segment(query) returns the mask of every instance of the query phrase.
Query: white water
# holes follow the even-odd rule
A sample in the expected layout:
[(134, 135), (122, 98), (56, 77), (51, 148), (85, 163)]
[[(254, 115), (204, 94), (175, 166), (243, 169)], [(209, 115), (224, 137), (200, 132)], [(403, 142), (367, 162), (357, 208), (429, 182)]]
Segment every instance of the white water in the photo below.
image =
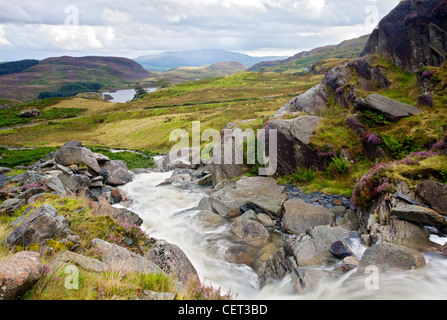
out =
[[(426, 255), (427, 268), (418, 272), (391, 274), (379, 274), (379, 289), (368, 290), (365, 283), (369, 274), (352, 277), (348, 274), (344, 275), (335, 281), (331, 281), (323, 284), (301, 296), (295, 295), (290, 276), (259, 291), (257, 277), (255, 271), (246, 265), (234, 263), (227, 261), (228, 252), (230, 248), (241, 245), (230, 235), (229, 223), (211, 227), (201, 223), (199, 219), (193, 219), (200, 212), (194, 209), (204, 196), (199, 190), (187, 190), (169, 186), (155, 187), (171, 176), (171, 173), (151, 173), (137, 175), (133, 182), (121, 188), (133, 202), (131, 209), (138, 213), (144, 221), (143, 228), (152, 238), (163, 239), (179, 246), (186, 254), (198, 272), (201, 280), (218, 288), (222, 288), (223, 293), (230, 291), (239, 299), (268, 300), (304, 299), (321, 300), (327, 299), (334, 300), (374, 300), (447, 299), (447, 260), (431, 255)], [(365, 248), (357, 241), (353, 241), (351, 248), (357, 257), (361, 258)], [(431, 239), (443, 244), (447, 240), (433, 235)]]

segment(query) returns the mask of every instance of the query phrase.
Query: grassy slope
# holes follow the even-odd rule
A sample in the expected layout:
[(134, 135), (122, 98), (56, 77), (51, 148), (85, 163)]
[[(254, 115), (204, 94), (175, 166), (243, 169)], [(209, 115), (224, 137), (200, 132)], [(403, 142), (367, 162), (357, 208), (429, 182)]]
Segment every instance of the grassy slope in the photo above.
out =
[(105, 102), (75, 99), (65, 100), (61, 104), (51, 107), (81, 107), (87, 109), (84, 115), (76, 118), (58, 121), (48, 121), (32, 127), (13, 129), (0, 132), (0, 145), (23, 146), (59, 146), (70, 140), (81, 140), (87, 145), (104, 145), (109, 147), (148, 150), (156, 152), (168, 152), (173, 143), (169, 142), (169, 133), (176, 128), (190, 129), (191, 121), (202, 121), (202, 130), (209, 128), (220, 130), (228, 123), (240, 120), (267, 118), (292, 97), (310, 88), (321, 80), (321, 76), (298, 77), (271, 73), (255, 73), (243, 72), (232, 76), (185, 83), (161, 90), (144, 98), (143, 100), (126, 104), (116, 104)]

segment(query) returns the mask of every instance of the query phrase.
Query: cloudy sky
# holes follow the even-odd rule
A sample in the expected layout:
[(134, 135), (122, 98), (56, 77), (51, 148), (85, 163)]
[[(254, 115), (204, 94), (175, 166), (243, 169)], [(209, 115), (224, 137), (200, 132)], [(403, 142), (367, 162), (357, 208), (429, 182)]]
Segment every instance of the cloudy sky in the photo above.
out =
[(67, 55), (78, 56), (87, 55), (104, 55), (123, 56), (133, 58), (143, 55), (170, 51), (204, 49), (222, 49), (261, 56), (266, 55), (283, 55), (290, 56), (302, 51), (329, 44), (336, 44), (342, 41), (370, 33), (381, 18), (387, 14), (398, 4), (400, 0), (57, 0), (0, 0), (0, 60), (9, 60)]

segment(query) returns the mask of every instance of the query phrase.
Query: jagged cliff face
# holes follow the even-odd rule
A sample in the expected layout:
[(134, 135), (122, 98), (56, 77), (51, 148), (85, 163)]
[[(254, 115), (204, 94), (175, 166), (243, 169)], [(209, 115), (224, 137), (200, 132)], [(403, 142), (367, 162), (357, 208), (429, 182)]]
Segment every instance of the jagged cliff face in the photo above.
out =
[(417, 72), (422, 66), (441, 66), (447, 57), (447, 0), (407, 0), (402, 2), (387, 16), (380, 22), (378, 27), (373, 32), (361, 56), (372, 54), (377, 54), (386, 55), (392, 57), (396, 65), (409, 72)]

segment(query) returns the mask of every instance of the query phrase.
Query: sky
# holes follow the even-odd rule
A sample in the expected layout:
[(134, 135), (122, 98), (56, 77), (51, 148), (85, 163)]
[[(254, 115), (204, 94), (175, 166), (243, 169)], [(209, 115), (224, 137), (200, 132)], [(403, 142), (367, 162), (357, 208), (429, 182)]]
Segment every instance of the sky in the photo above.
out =
[(258, 56), (276, 55), (291, 56), (299, 52), (330, 44), (337, 44), (343, 41), (371, 33), (381, 19), (386, 15), (398, 4), (400, 0), (75, 0), (0, 0), (0, 60), (16, 60), (28, 58), (42, 59), (48, 57), (67, 55), (74, 56), (97, 55), (135, 58), (142, 55), (173, 51), (208, 49), (220, 49)]

